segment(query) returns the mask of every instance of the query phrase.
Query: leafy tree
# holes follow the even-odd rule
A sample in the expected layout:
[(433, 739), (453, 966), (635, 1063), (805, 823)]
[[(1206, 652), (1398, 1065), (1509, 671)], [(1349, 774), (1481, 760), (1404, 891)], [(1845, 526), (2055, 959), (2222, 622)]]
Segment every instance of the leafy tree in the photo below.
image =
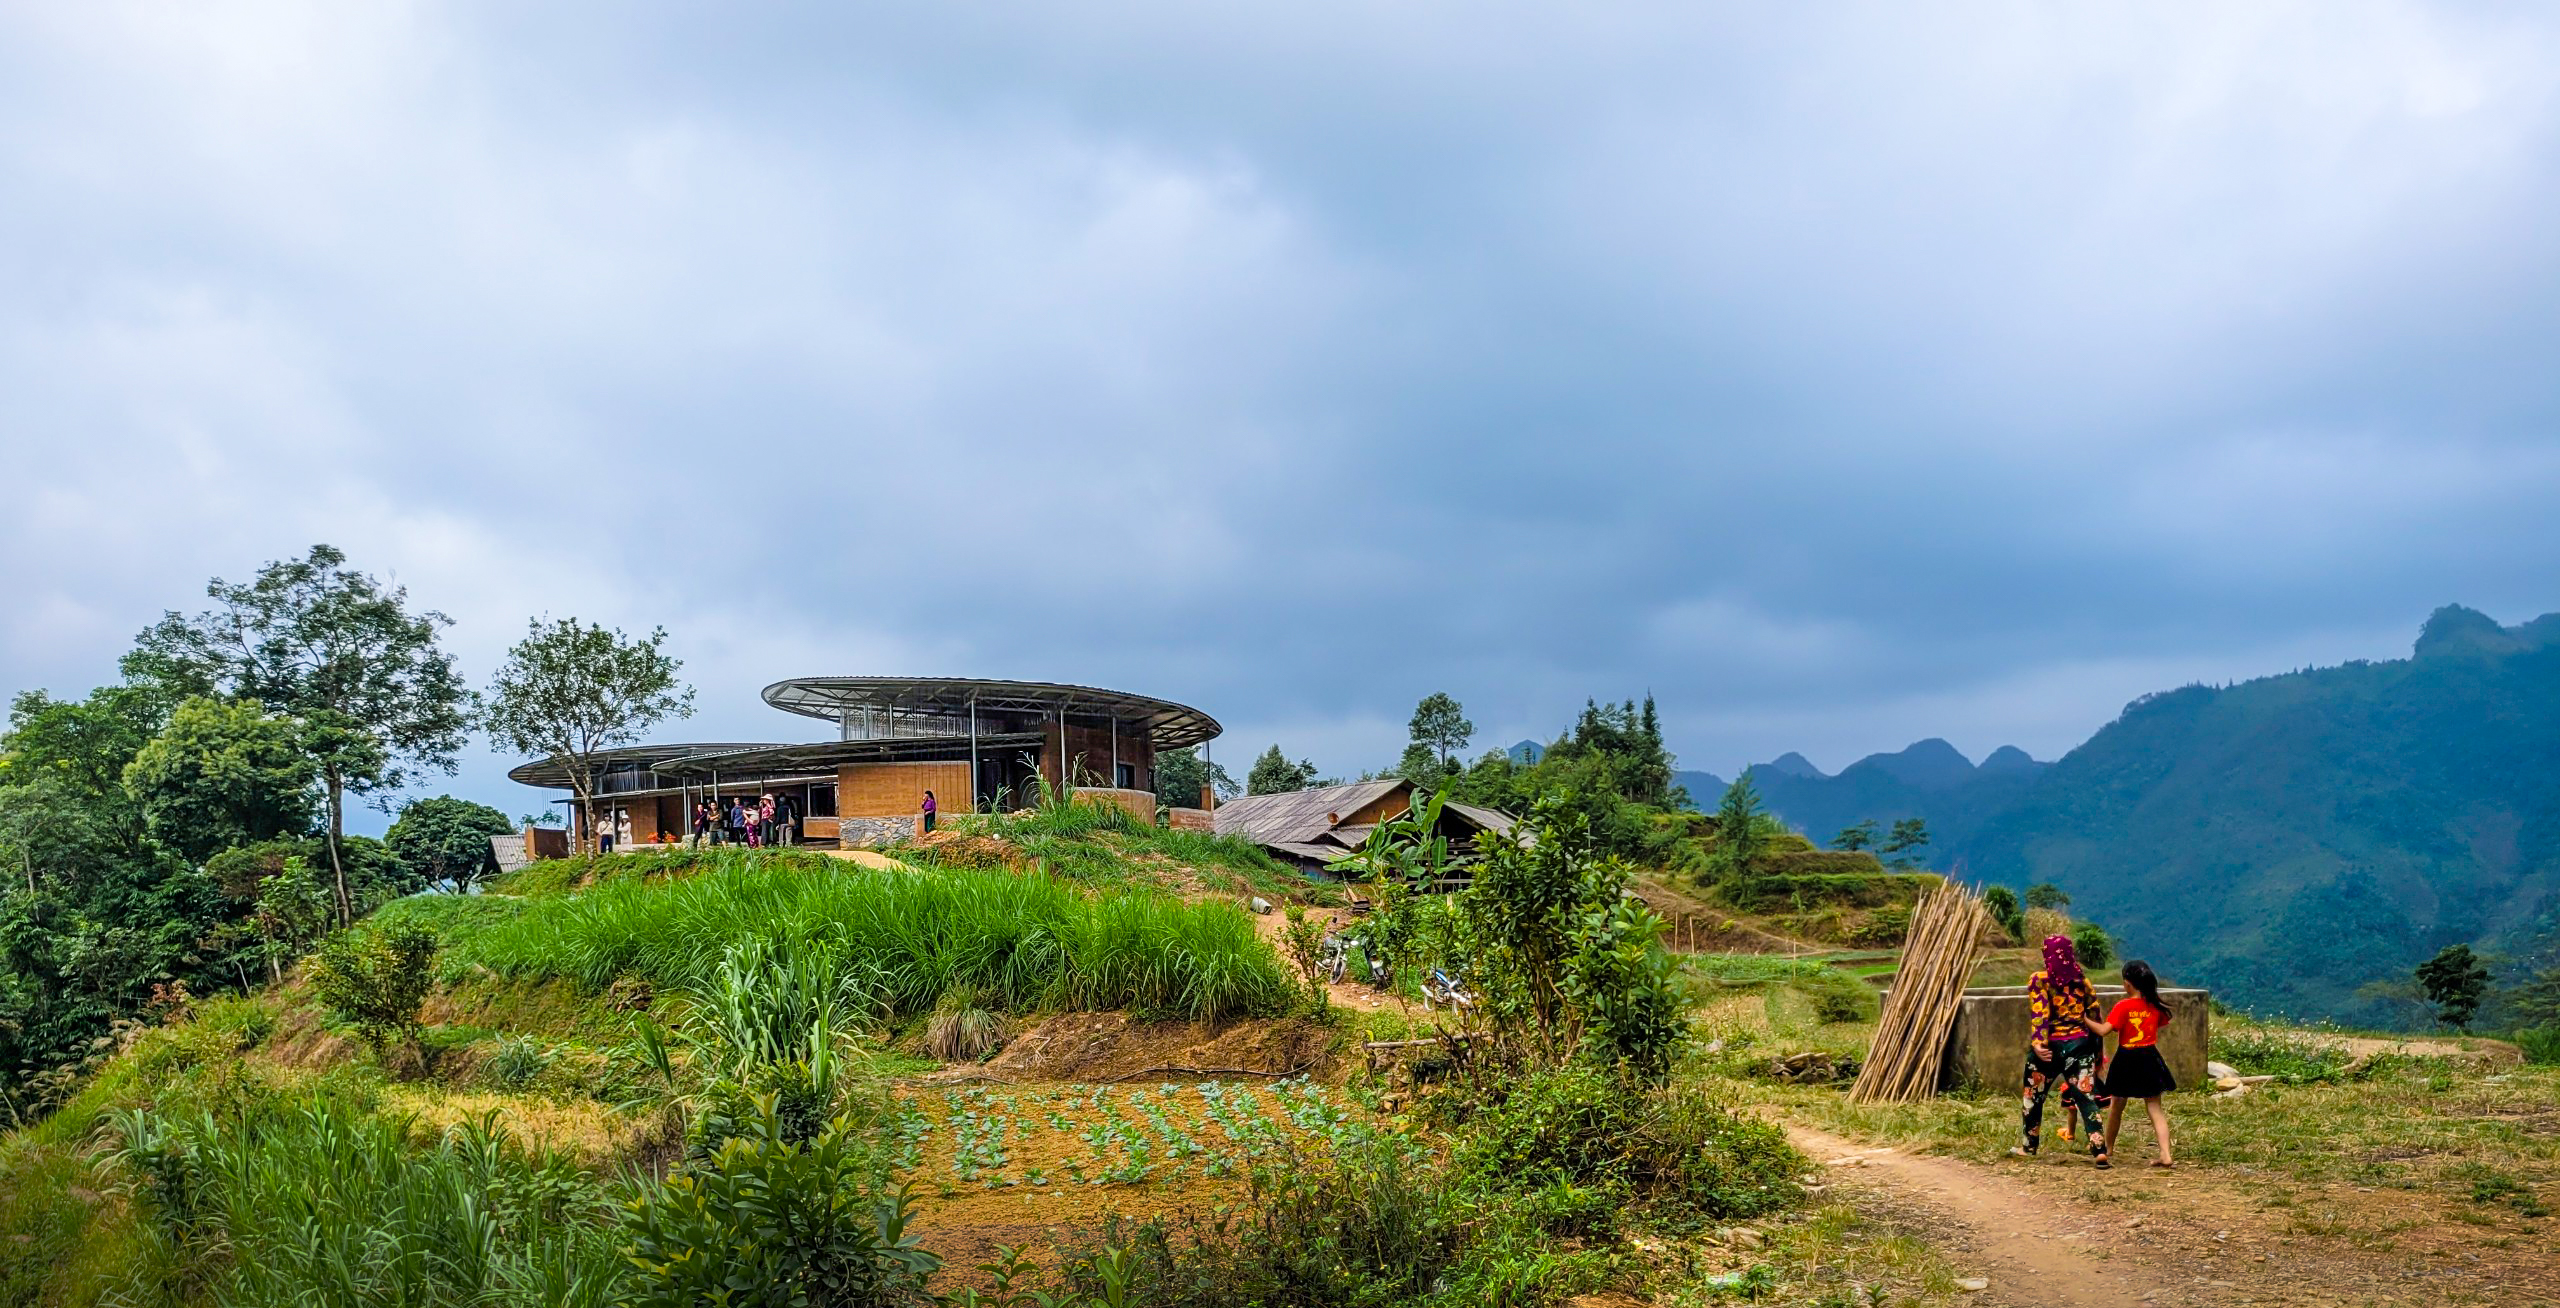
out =
[(1203, 759), (1196, 747), (1158, 753), (1153, 773), (1158, 801), (1169, 807), (1199, 807), (1204, 784), (1211, 787), (1219, 799), (1232, 798), (1242, 789), (1222, 765)]
[(140, 805), (151, 835), (190, 862), (200, 863), (222, 850), (307, 831), (314, 817), (316, 764), (303, 748), (302, 734), (292, 720), (266, 713), (257, 702), (193, 697), (179, 706), (167, 727), (139, 750), (123, 772), (124, 785)]
[(2016, 894), (2006, 886), (1992, 885), (1983, 892), (1984, 905), (1997, 923), (2012, 937), (2023, 941), (2026, 931), (2024, 913)]
[(410, 783), (412, 766), (452, 771), (468, 725), (469, 696), (438, 638), (451, 619), (433, 610), (409, 611), (405, 587), (385, 588), (368, 574), (347, 568), (344, 552), (320, 543), (304, 559), (272, 562), (246, 584), (213, 579), (205, 591), (217, 606), (190, 619), (173, 612), (143, 634), (126, 662), (127, 675), (181, 692), (251, 699), (305, 721), (326, 800), (327, 834), (341, 926), (354, 920), (343, 861), (344, 796), (389, 793)]
[(2489, 971), (2467, 944), (2448, 945), (2416, 969), (2416, 978), (2430, 1003), (2436, 1005), (2438, 1021), (2459, 1030), (2467, 1030), (2485, 995), (2489, 980)]
[(1435, 791), (1455, 774), (1455, 770), (1424, 743), (1418, 741), (1408, 745), (1391, 775), (1400, 777), (1426, 789)]
[(434, 983), (432, 964), (438, 943), (434, 934), (420, 925), (401, 923), (377, 930), (341, 930), (324, 939), (310, 975), (315, 998), (353, 1023), (380, 1057), (397, 1040), (414, 1044), (420, 1028), (420, 1010)]
[(2084, 968), (2095, 970), (2107, 967), (2113, 963), (2116, 953), (2111, 937), (2094, 922), (2083, 921), (2073, 925), (2070, 934), (2075, 952)]
[(676, 678), (681, 662), (664, 652), (663, 627), (641, 640), (628, 639), (620, 630), (588, 625), (572, 618), (551, 622), (531, 620), (526, 638), (514, 645), (489, 686), (484, 720), (493, 738), (513, 751), (563, 760), (580, 808), (593, 814), (598, 753), (638, 741), (642, 731), (664, 718), (690, 716), (694, 691)]
[(1275, 743), (1259, 757), (1249, 771), (1246, 788), (1248, 794), (1257, 795), (1292, 792), (1308, 788), (1319, 773), (1310, 760), (1292, 763), (1283, 755), (1279, 746)]
[(1442, 772), (1450, 771), (1455, 754), (1464, 748), (1475, 732), (1475, 725), (1465, 717), (1460, 703), (1444, 692), (1434, 692), (1420, 701), (1409, 723), (1412, 744), (1427, 750), (1437, 757)]
[(0, 845), (15, 855), (10, 860), (29, 890), (47, 882), (77, 897), (128, 870), (150, 864), (152, 852), (141, 807), (122, 782), (126, 766), (168, 721), (172, 702), (153, 686), (128, 684), (101, 688), (82, 700), (56, 700), (41, 691), (23, 692), (13, 701), (9, 731), (0, 737)]
[(1548, 750), (1548, 759), (1564, 764), (1593, 754), (1607, 758), (1620, 794), (1629, 801), (1661, 809), (1686, 808), (1692, 803), (1685, 791), (1670, 784), (1675, 761), (1662, 742), (1658, 713), (1649, 694), (1640, 709), (1634, 700), (1606, 707), (1590, 700), (1571, 733)]
[(1888, 866), (1905, 872), (1922, 866), (1923, 858), (1919, 851), (1931, 842), (1924, 818), (1912, 817), (1895, 821), (1880, 848)]
[(1747, 772), (1728, 786), (1716, 816), (1716, 843), (1712, 864), (1718, 883), (1730, 889), (1740, 888), (1747, 880), (1764, 847), (1763, 812), (1755, 787)]
[(1831, 849), (1852, 852), (1870, 849), (1878, 842), (1878, 824), (1872, 819), (1867, 819), (1841, 830), (1831, 841)]
[(2560, 1027), (2560, 967), (2539, 971), (2529, 980), (2514, 987), (2507, 997), (2509, 1005), (2526, 1026), (2538, 1028)]
[(2052, 883), (2046, 882), (2029, 886), (2024, 901), (2026, 907), (2054, 910), (2059, 910), (2068, 907), (2072, 901), (2068, 894)]
[(491, 838), (515, 833), (517, 827), (500, 809), (446, 795), (409, 802), (386, 833), (385, 843), (415, 877), (427, 884), (445, 884), (458, 893), (467, 893), (476, 882), (497, 870)]
[(331, 880), (298, 854), (283, 855), (278, 872), (255, 881), (255, 911), (253, 920), (261, 942), (260, 953), (271, 979), (281, 981), (283, 964), (301, 956), (328, 933), (334, 916), (334, 896)]

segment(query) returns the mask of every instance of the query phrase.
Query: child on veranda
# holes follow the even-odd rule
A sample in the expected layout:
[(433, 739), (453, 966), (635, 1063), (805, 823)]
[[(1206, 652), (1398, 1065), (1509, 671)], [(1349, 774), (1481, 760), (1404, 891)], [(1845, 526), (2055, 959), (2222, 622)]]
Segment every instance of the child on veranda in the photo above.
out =
[[(2094, 1036), (2119, 1035), (2118, 1050), (2101, 1075), (2101, 1090), (2111, 1097), (2104, 1134), (2110, 1145), (2118, 1141), (2124, 1105), (2127, 1098), (2143, 1099), (2152, 1124), (2158, 1153), (2152, 1167), (2174, 1168), (2171, 1130), (2162, 1097), (2176, 1088), (2175, 1080), (2157, 1047), (2159, 1035), (2172, 1016), (2160, 998), (2156, 973), (2145, 961), (2128, 961), (2121, 973), (2128, 994), (2102, 1018), (2085, 1017), (2082, 1022)], [(2110, 1165), (2102, 1158), (2099, 1167)]]

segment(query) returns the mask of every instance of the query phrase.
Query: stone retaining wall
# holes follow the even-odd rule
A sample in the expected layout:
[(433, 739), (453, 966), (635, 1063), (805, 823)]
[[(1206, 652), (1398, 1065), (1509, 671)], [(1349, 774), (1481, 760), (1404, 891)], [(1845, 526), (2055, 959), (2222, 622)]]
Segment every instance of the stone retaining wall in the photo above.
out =
[(873, 848), (918, 838), (920, 817), (844, 817), (838, 820), (838, 845), (842, 848)]
[[(2029, 1011), (2024, 987), (1975, 987), (1963, 992), (1942, 1063), (1940, 1088), (1950, 1089), (1970, 1083), (1989, 1089), (2012, 1090), (2021, 1083), (2028, 1045)], [(2210, 1019), (2210, 992), (2204, 989), (2164, 987), (2161, 996), (2172, 1017), (2163, 1029), (2158, 1046), (2182, 1090), (2203, 1086)], [(2101, 1013), (2125, 995), (2122, 986), (2096, 986)]]

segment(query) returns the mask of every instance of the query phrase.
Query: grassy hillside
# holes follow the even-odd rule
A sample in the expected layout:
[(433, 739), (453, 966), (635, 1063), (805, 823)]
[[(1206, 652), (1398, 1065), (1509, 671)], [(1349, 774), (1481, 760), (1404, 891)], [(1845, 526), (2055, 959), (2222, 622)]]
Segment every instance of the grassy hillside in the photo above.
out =
[(2358, 991), (2372, 981), (2398, 979), (2441, 944), (2466, 940), (2523, 954), (2548, 953), (2552, 912), (2560, 896), (2560, 618), (2504, 630), (2469, 610), (2447, 609), (2430, 620), (2412, 659), (2303, 671), (2219, 689), (2199, 685), (2147, 697), (2047, 771), (2019, 802), (1954, 847), (1974, 875), (2015, 885), (2052, 880), (2073, 895), (2076, 910), (2117, 930), (2126, 949), (2250, 1008), (2383, 1026), (2412, 1020), (2407, 1004)]

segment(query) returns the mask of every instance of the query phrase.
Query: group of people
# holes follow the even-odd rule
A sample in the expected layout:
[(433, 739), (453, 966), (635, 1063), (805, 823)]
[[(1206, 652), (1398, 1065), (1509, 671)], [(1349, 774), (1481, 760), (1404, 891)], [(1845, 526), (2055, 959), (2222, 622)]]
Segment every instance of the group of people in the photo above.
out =
[[(2078, 1113), (2097, 1167), (2109, 1169), (2126, 1099), (2143, 1100), (2153, 1127), (2157, 1151), (2154, 1168), (2174, 1168), (2170, 1125), (2162, 1098), (2176, 1088), (2175, 1080), (2156, 1044), (2170, 1018), (2154, 970), (2142, 960), (2128, 961), (2121, 970), (2126, 996), (2101, 1016), (2097, 999), (2070, 939), (2056, 934), (2043, 941), (2044, 968), (2030, 976), (2027, 987), (2031, 1023), (2022, 1097), (2023, 1144), (2009, 1152), (2027, 1158), (2039, 1152), (2044, 1108), (2049, 1094), (2058, 1088), (2066, 1111), (2059, 1134), (2064, 1141), (2072, 1139), (2072, 1113)], [(2104, 1036), (2117, 1035), (2119, 1045), (2111, 1058), (2105, 1054)]]
[(696, 803), (692, 820), (693, 843), (699, 846), (728, 844), (754, 848), (785, 846), (799, 843), (800, 817), (787, 795), (778, 800), (770, 791), (751, 802), (739, 797), (730, 797), (723, 806), (719, 801), (708, 799)]

